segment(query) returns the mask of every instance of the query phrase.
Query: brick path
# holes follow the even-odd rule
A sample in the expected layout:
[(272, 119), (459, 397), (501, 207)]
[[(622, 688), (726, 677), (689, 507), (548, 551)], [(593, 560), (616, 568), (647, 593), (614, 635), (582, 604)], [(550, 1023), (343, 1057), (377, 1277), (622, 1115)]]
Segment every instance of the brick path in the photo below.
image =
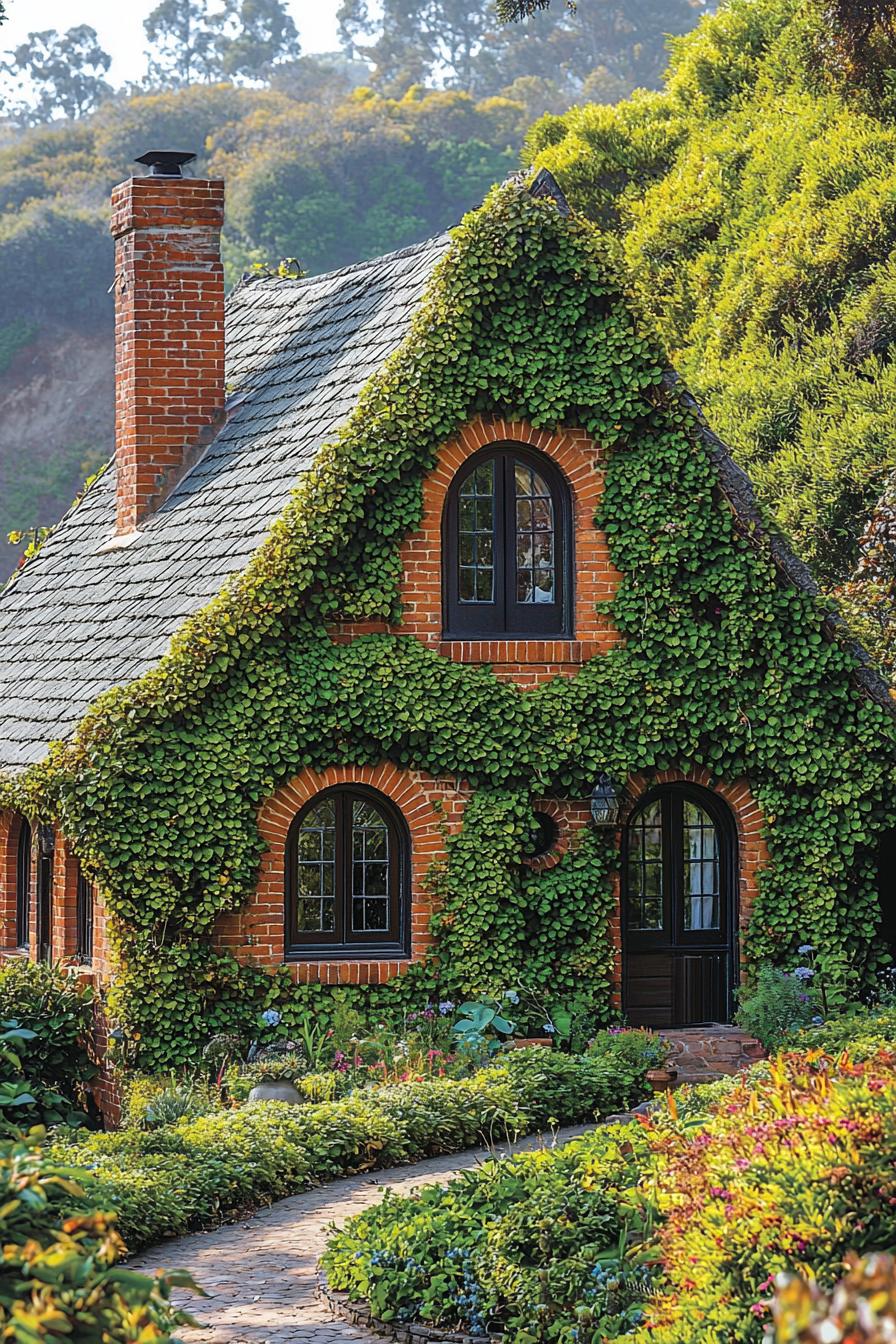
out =
[[(439, 1157), (408, 1166), (346, 1178), (283, 1200), (236, 1224), (172, 1240), (133, 1259), (131, 1267), (151, 1272), (159, 1268), (186, 1268), (210, 1297), (177, 1296), (208, 1329), (187, 1337), (199, 1344), (321, 1344), (378, 1340), (377, 1335), (334, 1318), (316, 1295), (316, 1264), (324, 1248), (329, 1223), (339, 1223), (380, 1199), (384, 1188), (407, 1194), (418, 1185), (446, 1182), (457, 1172), (474, 1167), (494, 1154), (482, 1149)], [(556, 1135), (535, 1135), (512, 1146), (512, 1151), (565, 1142), (593, 1126), (561, 1129)]]

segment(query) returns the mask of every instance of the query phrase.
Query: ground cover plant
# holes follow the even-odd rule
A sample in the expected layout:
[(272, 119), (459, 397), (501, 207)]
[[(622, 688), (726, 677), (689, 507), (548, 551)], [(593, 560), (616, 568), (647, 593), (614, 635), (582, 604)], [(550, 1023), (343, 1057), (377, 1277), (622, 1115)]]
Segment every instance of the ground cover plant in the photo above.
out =
[(366, 1300), (386, 1319), (478, 1333), (503, 1331), (510, 1344), (595, 1344), (618, 1337), (664, 1344), (758, 1344), (771, 1317), (772, 1288), (779, 1274), (810, 1276), (826, 1291), (839, 1280), (848, 1253), (867, 1254), (891, 1244), (896, 1233), (896, 1112), (896, 1056), (891, 1018), (855, 1012), (831, 1027), (832, 1044), (857, 1042), (860, 1056), (876, 1035), (877, 1047), (861, 1060), (811, 1049), (783, 1054), (737, 1078), (703, 1088), (687, 1088), (640, 1123), (602, 1128), (556, 1151), (522, 1155), (409, 1198), (391, 1198), (353, 1219), (332, 1237), (325, 1261), (330, 1286)]
[(646, 1071), (656, 1057), (656, 1042), (643, 1033), (625, 1033), (599, 1041), (591, 1054), (576, 1056), (539, 1048), (508, 1051), (465, 1078), (438, 1078), (387, 1085), (369, 1084), (336, 1100), (294, 1105), (278, 1102), (261, 1102), (194, 1113), (184, 1107), (176, 1123), (147, 1126), (145, 1109), (135, 1125), (114, 1133), (85, 1135), (57, 1141), (50, 1150), (58, 1162), (83, 1170), (93, 1206), (116, 1213), (121, 1234), (131, 1251), (168, 1235), (217, 1224), (224, 1218), (340, 1175), (407, 1162), (484, 1143), (503, 1144), (519, 1134), (560, 1125), (577, 1123), (627, 1108), (647, 1096)]

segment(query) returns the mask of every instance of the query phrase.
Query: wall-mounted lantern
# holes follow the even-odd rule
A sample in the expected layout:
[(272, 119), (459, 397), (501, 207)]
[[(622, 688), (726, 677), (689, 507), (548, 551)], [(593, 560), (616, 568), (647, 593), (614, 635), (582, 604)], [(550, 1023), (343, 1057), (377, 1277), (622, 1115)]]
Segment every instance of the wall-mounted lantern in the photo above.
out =
[(615, 827), (618, 823), (622, 807), (623, 795), (622, 786), (607, 773), (601, 773), (592, 792), (590, 802), (591, 817), (596, 827)]

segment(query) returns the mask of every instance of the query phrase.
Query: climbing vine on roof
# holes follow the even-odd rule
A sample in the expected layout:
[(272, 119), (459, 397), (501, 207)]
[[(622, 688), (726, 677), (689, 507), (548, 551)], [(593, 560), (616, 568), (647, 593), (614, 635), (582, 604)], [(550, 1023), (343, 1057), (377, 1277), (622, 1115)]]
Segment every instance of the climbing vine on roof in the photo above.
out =
[[(693, 413), (663, 378), (664, 357), (636, 320), (606, 240), (591, 226), (513, 182), (498, 189), (458, 228), (403, 345), (368, 384), (344, 429), (325, 447), (249, 568), (179, 632), (157, 669), (99, 698), (74, 737), (13, 789), (17, 804), (56, 818), (106, 897), (120, 964), (110, 1003), (132, 1053), (147, 1068), (195, 1057), (209, 1032), (243, 1026), (259, 1008), (277, 1004), (287, 1029), (308, 1006), (325, 1016), (331, 991), (293, 986), (288, 974), (243, 966), (208, 944), (215, 919), (251, 897), (262, 851), (255, 814), (265, 798), (304, 768), (379, 762), (467, 779), (474, 790), (462, 833), (450, 839), (446, 864), (431, 876), (442, 902), (434, 957), (390, 986), (350, 992), (375, 1012), (437, 992), (498, 990), (513, 977), (560, 999), (585, 988), (596, 1017), (609, 1015), (611, 847), (588, 831), (555, 868), (537, 875), (518, 863), (532, 798), (551, 794), (584, 798), (601, 769), (617, 774), (702, 766), (719, 780), (748, 773), (765, 814), (771, 860), (748, 931), (748, 955), (784, 959), (800, 942), (813, 941), (831, 982), (845, 993), (871, 972), (879, 955), (873, 859), (877, 836), (894, 821), (889, 794), (894, 755), (892, 720), (852, 684), (853, 653), (823, 637), (818, 599), (783, 586), (768, 555), (739, 536)], [(422, 483), (444, 441), (475, 415), (491, 412), (546, 428), (580, 425), (610, 450), (600, 521), (623, 579), (610, 610), (625, 642), (564, 677), (524, 694), (483, 668), (456, 664), (402, 635), (374, 634), (335, 646), (326, 633), (333, 619), (400, 618), (398, 544), (421, 520)]]

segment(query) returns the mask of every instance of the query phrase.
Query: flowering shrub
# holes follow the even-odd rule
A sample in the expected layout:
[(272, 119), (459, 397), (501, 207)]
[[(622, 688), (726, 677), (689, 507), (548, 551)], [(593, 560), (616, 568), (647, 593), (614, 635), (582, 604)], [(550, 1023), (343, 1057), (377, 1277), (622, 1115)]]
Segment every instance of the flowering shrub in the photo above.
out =
[(828, 1020), (822, 1024), (811, 1026), (800, 1033), (798, 1044), (800, 1048), (820, 1050), (835, 1056), (846, 1050), (853, 1060), (865, 1060), (877, 1054), (881, 1049), (896, 1049), (896, 1008), (880, 1008), (870, 1010), (856, 1006), (850, 1011)]
[(862, 1064), (812, 1053), (784, 1055), (767, 1066), (768, 1079), (760, 1088), (742, 1084), (731, 1089), (702, 1129), (668, 1127), (654, 1135), (656, 1210), (660, 1220), (657, 1240), (663, 1275), (662, 1295), (650, 1306), (646, 1327), (635, 1336), (639, 1344), (710, 1344), (762, 1340), (769, 1291), (778, 1272), (798, 1270), (816, 1277), (823, 1288), (836, 1282), (849, 1249), (864, 1253), (896, 1241), (896, 1052), (883, 1052)]

